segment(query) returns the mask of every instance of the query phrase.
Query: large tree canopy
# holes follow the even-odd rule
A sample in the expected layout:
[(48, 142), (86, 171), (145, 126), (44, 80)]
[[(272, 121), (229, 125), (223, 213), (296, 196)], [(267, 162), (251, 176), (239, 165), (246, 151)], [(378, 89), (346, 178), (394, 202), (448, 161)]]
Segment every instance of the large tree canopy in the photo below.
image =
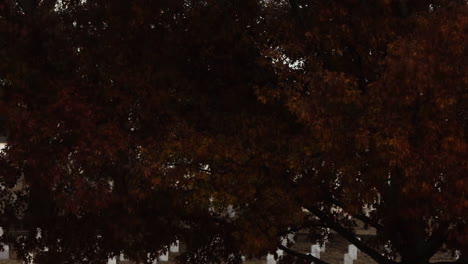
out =
[[(23, 258), (34, 252), (37, 263), (105, 263), (108, 257), (123, 252), (135, 260), (146, 260), (179, 238), (187, 244), (187, 252), (178, 259), (185, 263), (240, 262), (240, 255), (261, 256), (280, 247), (292, 256), (323, 263), (311, 256), (299, 254), (280, 244), (280, 237), (296, 230), (309, 230), (311, 240), (321, 241), (332, 229), (379, 263), (427, 264), (435, 253), (443, 249), (461, 250), (460, 263), (468, 257), (467, 140), (467, 53), (468, 7), (466, 1), (432, 0), (341, 0), (237, 1), (215, 0), (61, 0), (7, 0), (0, 2), (0, 128), (8, 137), (7, 147), (0, 155), (0, 225), (5, 231), (2, 242), (15, 244)], [(355, 234), (356, 219), (378, 230), (374, 240), (360, 241)], [(232, 206), (236, 215), (225, 213), (228, 206)]]

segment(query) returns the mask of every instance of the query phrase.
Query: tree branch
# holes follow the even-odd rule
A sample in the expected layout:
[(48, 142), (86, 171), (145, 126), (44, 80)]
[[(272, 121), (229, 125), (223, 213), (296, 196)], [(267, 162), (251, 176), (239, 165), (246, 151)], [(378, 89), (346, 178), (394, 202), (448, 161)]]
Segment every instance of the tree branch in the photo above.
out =
[(425, 260), (429, 261), (429, 260), (442, 246), (446, 240), (448, 234), (448, 230), (447, 226), (450, 224), (446, 222), (442, 222), (437, 230), (434, 231), (431, 235), (426, 241), (424, 246), (423, 253), (425, 256)]
[(381, 229), (382, 231), (384, 227), (381, 225), (372, 221), (370, 218), (362, 214), (353, 214), (352, 216), (357, 219), (375, 228), (380, 231)]
[[(368, 217), (362, 214), (352, 214), (353, 217), (375, 228), (380, 231), (384, 228), (382, 225), (373, 221)], [(329, 197), (328, 199), (329, 201), (345, 210), (344, 206), (342, 204), (340, 201), (333, 197)]]
[(328, 226), (326, 225), (313, 220), (309, 220), (304, 222), (299, 226), (290, 227), (289, 229), (278, 234), (281, 236), (287, 235), (288, 234), (292, 232), (296, 232), (311, 227), (321, 227), (325, 228)]
[(280, 249), (284, 251), (289, 255), (313, 261), (316, 264), (330, 264), (311, 255), (298, 252), (284, 246), (280, 244), (278, 247)]
[(377, 262), (381, 264), (395, 264), (397, 263), (386, 258), (374, 249), (369, 247), (357, 238), (354, 233), (351, 232), (325, 215), (322, 211), (316, 208), (312, 207), (306, 208), (313, 213), (323, 221), (327, 223), (329, 227), (338, 233), (343, 237), (356, 246), (360, 250)]

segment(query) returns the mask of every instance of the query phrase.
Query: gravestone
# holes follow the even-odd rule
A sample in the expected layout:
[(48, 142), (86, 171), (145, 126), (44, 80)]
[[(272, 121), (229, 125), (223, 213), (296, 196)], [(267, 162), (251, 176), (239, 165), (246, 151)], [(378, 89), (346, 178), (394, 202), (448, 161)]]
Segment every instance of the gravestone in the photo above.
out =
[(320, 246), (317, 244), (313, 245), (311, 247), (311, 254), (313, 257), (320, 258)]
[(276, 264), (276, 261), (273, 254), (267, 254), (266, 260), (266, 264)]
[(357, 247), (353, 245), (349, 245), (348, 248), (348, 253), (350, 257), (354, 260), (358, 259), (357, 258)]
[(233, 207), (233, 205), (228, 205), (226, 210), (227, 212), (228, 219), (229, 218), (234, 218), (235, 216), (235, 211)]
[(115, 257), (111, 258), (109, 258), (107, 264), (117, 264), (117, 258)]
[(128, 260), (123, 253), (121, 253), (119, 259), (121, 261), (128, 261)]
[[(277, 263), (273, 254), (267, 254), (266, 260), (267, 258), (267, 264), (275, 264)], [(277, 249), (276, 253), (279, 259), (280, 258), (283, 256), (284, 252), (283, 250), (279, 249)]]
[(344, 254), (344, 264), (353, 264), (353, 260), (350, 256), (349, 254)]
[(321, 246), (320, 247), (320, 252), (325, 252), (326, 248), (325, 243)]
[(0, 135), (0, 152), (2, 152), (2, 151), (6, 146), (6, 139), (5, 137), (1, 137)]
[(169, 261), (169, 252), (165, 251), (167, 252), (163, 253), (158, 257), (159, 261), (165, 262), (163, 261)]
[(2, 245), (3, 247), (3, 251), (0, 252), (0, 260), (6, 260), (10, 259), (9, 250), (9, 246), (7, 245)]
[(175, 253), (179, 252), (179, 242), (177, 239), (176, 242), (172, 244), (171, 245), (169, 249), (169, 251)]
[[(0, 260), (8, 260), (9, 258), (9, 247), (8, 245), (0, 244), (0, 246), (3, 246), (3, 250), (1, 251), (0, 252)], [(2, 227), (0, 227), (0, 236), (3, 236), (4, 232)], [(1, 147), (0, 149), (1, 151)]]

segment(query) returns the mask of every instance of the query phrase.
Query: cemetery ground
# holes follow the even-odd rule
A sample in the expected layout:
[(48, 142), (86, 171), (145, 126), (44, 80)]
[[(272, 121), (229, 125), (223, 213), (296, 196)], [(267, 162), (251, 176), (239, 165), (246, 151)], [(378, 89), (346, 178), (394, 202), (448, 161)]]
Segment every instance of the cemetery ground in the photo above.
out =
[[(320, 253), (320, 259), (330, 264), (377, 264), (371, 258), (358, 250), (357, 253), (357, 259), (346, 262), (343, 256), (349, 252), (350, 243), (332, 231), (325, 244), (325, 250)], [(311, 252), (312, 245), (306, 232), (302, 231), (295, 234), (291, 248), (297, 252), (307, 254)], [(371, 228), (365, 228), (361, 222), (356, 230), (356, 234), (358, 234), (363, 241), (371, 239), (375, 236), (375, 229)], [(452, 261), (456, 260), (451, 251), (437, 253), (431, 260), (431, 262)], [(169, 252), (169, 261), (156, 261), (160, 264), (176, 264), (175, 258), (185, 251), (185, 246), (182, 242), (180, 245), (180, 252)], [(265, 264), (282, 263), (278, 261), (274, 262), (272, 261), (268, 262), (266, 257), (261, 258), (247, 259), (242, 263), (247, 264)], [(10, 260), (0, 260), (0, 264), (19, 264), (24, 263), (16, 259), (14, 250), (10, 250)], [(136, 262), (128, 260), (121, 260), (117, 256), (116, 261), (117, 264), (137, 264)]]

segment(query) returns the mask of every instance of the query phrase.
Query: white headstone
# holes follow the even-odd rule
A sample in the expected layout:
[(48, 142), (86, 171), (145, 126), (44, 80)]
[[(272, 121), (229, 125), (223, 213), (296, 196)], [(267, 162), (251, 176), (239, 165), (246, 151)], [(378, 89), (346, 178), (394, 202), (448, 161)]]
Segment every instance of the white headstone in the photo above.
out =
[(281, 245), (287, 247), (288, 242), (286, 238), (282, 238), (281, 241)]
[(328, 241), (328, 239), (325, 239), (323, 243), (324, 244), (320, 246), (320, 250), (321, 252), (325, 252), (326, 248), (326, 244)]
[(230, 219), (231, 218), (235, 217), (235, 211), (233, 207), (233, 205), (228, 205), (227, 208), (227, 215)]
[(350, 257), (354, 260), (358, 259), (357, 258), (357, 247), (353, 245), (349, 245), (348, 248), (348, 253)]
[(275, 261), (274, 255), (270, 254), (267, 254), (266, 260), (266, 264), (276, 264), (276, 259)]
[(313, 245), (311, 247), (311, 255), (317, 258), (320, 258), (320, 246), (317, 244)]
[(114, 188), (114, 181), (115, 180), (112, 179), (108, 180), (109, 191), (110, 190), (111, 192)]
[(121, 253), (119, 259), (121, 261), (128, 261), (128, 260), (123, 253)]
[(179, 242), (177, 239), (176, 242), (172, 244), (171, 245), (169, 249), (169, 251), (175, 253), (179, 252)]
[(3, 251), (0, 252), (0, 260), (8, 260), (9, 258), (9, 246), (7, 245), (3, 245)]
[(117, 264), (117, 258), (115, 257), (111, 258), (109, 258), (107, 264)]
[(6, 146), (6, 137), (0, 136), (0, 152), (2, 152), (2, 151)]
[(158, 257), (159, 261), (165, 262), (163, 261), (169, 261), (169, 252), (164, 252), (166, 253), (163, 253)]
[(276, 255), (277, 253), (278, 257), (282, 257), (284, 252), (282, 251), (284, 250), (278, 249), (277, 248)]
[(288, 243), (293, 243), (295, 242), (294, 238), (294, 234), (292, 233), (287, 234), (284, 238), (283, 236), (280, 241), (281, 241), (281, 245), (287, 247), (288, 245)]
[(41, 231), (42, 233), (41, 228), (37, 228), (36, 230), (37, 234), (36, 235), (36, 239), (40, 239), (42, 236)]
[(350, 256), (349, 254), (344, 254), (344, 264), (353, 264), (353, 260)]

